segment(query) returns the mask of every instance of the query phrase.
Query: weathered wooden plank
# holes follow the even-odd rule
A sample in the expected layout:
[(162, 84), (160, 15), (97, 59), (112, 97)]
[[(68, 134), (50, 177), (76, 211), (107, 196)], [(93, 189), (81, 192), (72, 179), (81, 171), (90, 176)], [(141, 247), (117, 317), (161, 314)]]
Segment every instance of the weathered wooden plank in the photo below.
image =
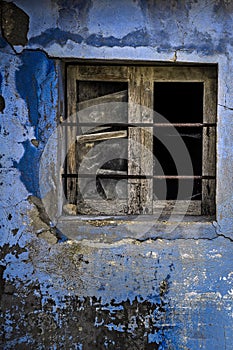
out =
[(114, 131), (110, 132), (98, 133), (92, 134), (80, 135), (76, 137), (78, 143), (93, 142), (105, 140), (112, 139), (123, 138), (127, 137), (127, 131), (125, 130), (121, 130), (119, 131)]
[(203, 179), (202, 182), (202, 215), (214, 215), (215, 213), (215, 196), (216, 180), (214, 179)]
[(199, 200), (188, 201), (184, 200), (155, 200), (157, 201), (153, 201), (153, 214), (161, 214), (159, 213), (166, 214), (178, 214), (197, 215), (201, 215), (201, 201)]
[(109, 94), (95, 98), (84, 101), (78, 103), (78, 109), (79, 111), (86, 108), (96, 105), (104, 103), (113, 102), (127, 102), (127, 97), (128, 93), (127, 90), (123, 90), (125, 91), (115, 92), (116, 93)]
[(215, 123), (217, 119), (217, 83), (216, 79), (207, 79), (204, 84), (204, 105), (203, 122), (206, 123)]
[[(89, 215), (126, 215), (127, 213), (127, 200), (122, 199), (112, 200), (101, 200), (87, 199), (83, 202), (78, 203), (77, 208), (77, 212), (78, 214)], [(114, 212), (113, 210), (114, 207)]]
[(76, 76), (78, 75), (80, 80), (87, 80), (94, 81), (92, 80), (98, 81), (96, 80), (103, 81), (127, 81), (128, 77), (128, 68), (126, 65), (122, 66), (115, 66), (107, 65), (109, 66), (95, 65), (78, 65), (80, 66), (76, 66)]
[[(75, 77), (76, 70), (76, 66), (69, 66), (67, 72), (68, 76), (67, 83), (67, 96), (69, 96), (67, 103), (67, 113), (68, 121), (73, 123), (77, 123), (77, 111), (76, 106), (77, 100), (77, 96), (76, 75)], [(67, 126), (67, 133), (66, 137), (67, 141), (67, 166), (66, 173), (73, 174), (77, 173), (76, 144), (77, 126)], [(77, 180), (73, 178), (67, 178), (67, 198), (68, 202), (72, 204), (76, 204), (77, 200)]]
[[(114, 214), (116, 211), (117, 215), (124, 215), (128, 214), (127, 205), (127, 201), (123, 199), (113, 200), (102, 200), (86, 199), (85, 202), (80, 202), (77, 207), (79, 214), (92, 215), (112, 215), (112, 205), (115, 209)], [(196, 215), (194, 216), (202, 215), (201, 206), (202, 208), (201, 201), (191, 201), (187, 202), (182, 200), (178, 201), (178, 206), (176, 201), (161, 200), (157, 201), (153, 201), (153, 214), (170, 215), (171, 213), (175, 215)], [(70, 208), (66, 206), (63, 211), (70, 215), (76, 215), (76, 211), (74, 206)], [(145, 214), (147, 213), (140, 212), (140, 214)]]
[(128, 175), (153, 175), (153, 148), (152, 150), (153, 142), (153, 128), (147, 127), (143, 128), (139, 127), (129, 127), (128, 132), (129, 136), (128, 145)]
[(98, 169), (97, 171), (97, 175), (118, 175), (127, 176), (127, 171), (112, 170), (110, 169)]
[(129, 179), (128, 182), (128, 214), (138, 215), (139, 214), (152, 214), (152, 209), (153, 211), (152, 205), (153, 191), (152, 180), (150, 179)]
[(203, 128), (203, 145), (202, 143), (203, 151), (202, 172), (203, 177), (204, 176), (215, 176), (216, 174), (216, 128), (214, 127), (209, 127), (209, 126)]
[(81, 123), (97, 123), (101, 124), (120, 123), (127, 123), (128, 121), (128, 107), (127, 103), (119, 103), (119, 101), (114, 101), (114, 99), (113, 99), (107, 103), (95, 104), (79, 111), (78, 114), (78, 122)]
[(153, 123), (154, 117), (153, 105), (154, 95), (154, 88), (153, 73), (153, 69), (150, 67), (142, 68), (141, 69), (141, 73), (142, 79), (141, 84), (142, 82), (141, 91), (141, 98), (140, 103), (142, 107), (141, 112), (141, 122), (144, 123)]
[[(131, 67), (130, 70), (129, 97), (129, 123), (153, 123), (153, 83), (151, 79), (151, 72), (148, 66), (148, 71), (140, 67)], [(137, 126), (128, 128), (128, 175), (153, 175), (153, 127), (142, 128)], [(129, 214), (152, 214), (153, 180), (151, 179), (128, 179), (128, 210)]]
[[(207, 126), (203, 128), (203, 156), (202, 173), (203, 175), (216, 176), (216, 127)], [(203, 119), (204, 123), (216, 123), (217, 117), (217, 79), (206, 79), (204, 86), (204, 108)], [(215, 215), (215, 202), (216, 184), (216, 180), (212, 179), (202, 179), (202, 215)]]
[(130, 67), (129, 74), (129, 107), (128, 122), (131, 123), (137, 123), (141, 122), (141, 94), (142, 78), (140, 72), (140, 67)]

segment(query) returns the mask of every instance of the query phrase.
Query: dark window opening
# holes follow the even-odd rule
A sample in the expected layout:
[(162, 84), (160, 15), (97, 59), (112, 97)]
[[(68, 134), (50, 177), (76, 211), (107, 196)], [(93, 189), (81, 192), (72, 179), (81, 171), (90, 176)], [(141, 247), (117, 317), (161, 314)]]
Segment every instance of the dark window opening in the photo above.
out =
[[(182, 199), (201, 200), (201, 180), (180, 179), (179, 176), (202, 176), (202, 127), (194, 125), (203, 123), (203, 83), (183, 82), (156, 82), (154, 85), (154, 108), (160, 115), (155, 114), (154, 139), (154, 144), (153, 146), (155, 159), (159, 166), (154, 166), (154, 175), (160, 176), (164, 175), (165, 180), (155, 180), (154, 185), (154, 196), (163, 199), (169, 200)], [(179, 174), (173, 158), (167, 147), (178, 147), (181, 138), (184, 143), (191, 158), (192, 168), (187, 169), (184, 162), (183, 166), (179, 167)], [(167, 190), (165, 194), (160, 191), (161, 181), (165, 181)], [(179, 157), (185, 159), (185, 152), (184, 147), (180, 146), (180, 152)], [(170, 175), (177, 176), (177, 179), (170, 179), (165, 177)], [(168, 121), (170, 125), (165, 126), (162, 125)], [(194, 188), (190, 194), (190, 186)], [(180, 191), (177, 190), (180, 185)], [(186, 196), (189, 191), (189, 197)]]
[(159, 113), (164, 117), (171, 123), (203, 123), (203, 83), (195, 82), (156, 82), (154, 85), (154, 92), (155, 96), (154, 101), (154, 110)]
[[(173, 179), (166, 178), (162, 179), (154, 179), (154, 200), (158, 199), (161, 200), (201, 200), (201, 194), (202, 190), (201, 179)], [(189, 193), (189, 195), (186, 194)]]

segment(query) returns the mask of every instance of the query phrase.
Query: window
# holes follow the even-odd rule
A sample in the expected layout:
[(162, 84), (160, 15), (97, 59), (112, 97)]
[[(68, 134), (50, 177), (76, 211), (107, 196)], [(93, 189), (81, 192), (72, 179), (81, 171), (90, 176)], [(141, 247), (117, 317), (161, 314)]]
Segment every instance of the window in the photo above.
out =
[(67, 118), (62, 124), (66, 141), (66, 158), (63, 168), (62, 180), (66, 201), (63, 206), (65, 211), (67, 203), (72, 205), (74, 214), (91, 215), (115, 215), (168, 213), (175, 208), (177, 214), (185, 213), (192, 215), (215, 215), (215, 185), (216, 181), (215, 166), (216, 103), (217, 75), (215, 66), (180, 66), (98, 65), (68, 64), (67, 69)]

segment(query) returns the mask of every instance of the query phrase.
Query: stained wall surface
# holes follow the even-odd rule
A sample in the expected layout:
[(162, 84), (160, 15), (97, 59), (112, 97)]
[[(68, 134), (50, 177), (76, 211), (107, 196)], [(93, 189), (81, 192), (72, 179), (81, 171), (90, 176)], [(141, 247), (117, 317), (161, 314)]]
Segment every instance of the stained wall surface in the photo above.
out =
[[(233, 264), (232, 251), (233, 229), (233, 182), (232, 169), (233, 147), (233, 84), (232, 80), (233, 38), (233, 2), (226, 0), (203, 1), (89, 0), (40, 0), (1, 1), (0, 74), (0, 138), (1, 142), (0, 169), (1, 202), (0, 207), (0, 296), (1, 308), (0, 349), (138, 349), (231, 350), (233, 342)], [(57, 203), (53, 199), (59, 171), (57, 167), (57, 130), (64, 91), (61, 79), (61, 59), (130, 60), (173, 63), (218, 64), (217, 173), (217, 219), (205, 226), (188, 222), (172, 233), (163, 226), (152, 227), (139, 239), (127, 225), (106, 220), (101, 226), (81, 225), (74, 239), (68, 238), (64, 228), (50, 218), (41, 200), (52, 204), (52, 211), (57, 212)], [(44, 158), (43, 171), (40, 175), (40, 162), (46, 149), (48, 157)], [(136, 224), (143, 228), (145, 224), (141, 218)], [(50, 168), (50, 175), (45, 171)]]

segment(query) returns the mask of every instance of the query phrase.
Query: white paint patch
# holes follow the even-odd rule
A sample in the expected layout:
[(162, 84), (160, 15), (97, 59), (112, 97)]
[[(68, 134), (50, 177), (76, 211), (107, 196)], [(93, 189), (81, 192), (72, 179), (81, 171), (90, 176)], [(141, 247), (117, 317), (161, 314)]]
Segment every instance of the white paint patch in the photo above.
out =
[(158, 258), (158, 254), (155, 252), (151, 251), (151, 252), (146, 253), (146, 257), (151, 257), (149, 258), (157, 259)]

